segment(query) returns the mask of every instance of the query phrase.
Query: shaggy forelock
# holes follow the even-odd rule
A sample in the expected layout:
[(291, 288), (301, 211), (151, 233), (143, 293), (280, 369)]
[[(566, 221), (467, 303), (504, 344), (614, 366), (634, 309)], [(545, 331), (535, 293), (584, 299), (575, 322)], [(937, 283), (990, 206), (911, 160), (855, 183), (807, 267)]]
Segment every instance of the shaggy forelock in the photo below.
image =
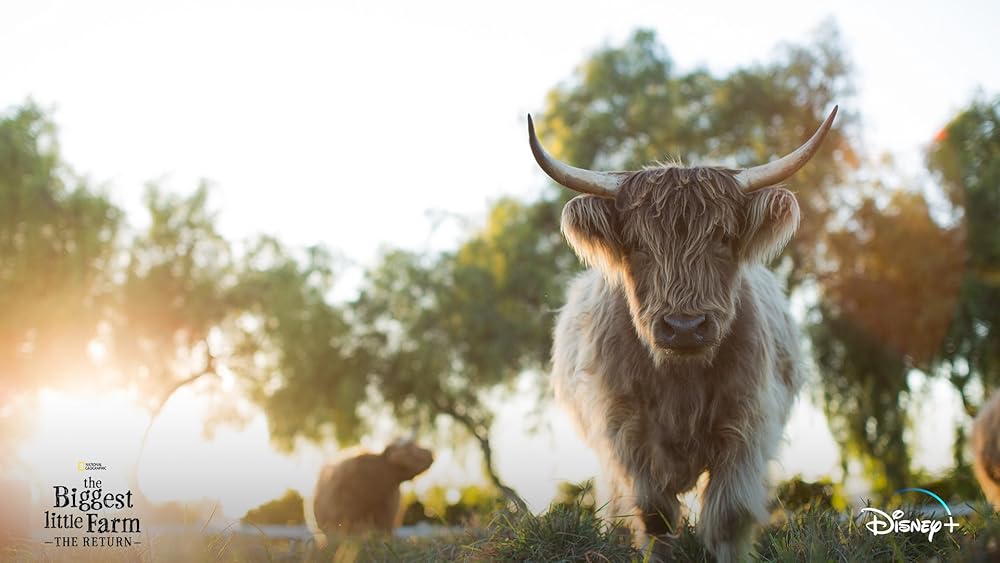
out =
[(747, 197), (733, 177), (734, 171), (722, 168), (662, 166), (638, 171), (627, 179), (615, 204), (622, 219), (622, 237), (626, 248), (646, 251), (658, 261), (648, 271), (633, 272), (642, 277), (633, 280), (636, 285), (639, 301), (632, 301), (637, 330), (646, 332), (648, 321), (662, 313), (663, 305), (669, 303), (675, 312), (697, 314), (711, 311), (719, 315), (724, 327), (734, 307), (733, 292), (723, 278), (721, 266), (712, 260), (719, 233), (734, 237), (739, 235), (741, 220)]
[(702, 167), (687, 168), (671, 165), (664, 165), (637, 171), (627, 178), (616, 201), (616, 207), (624, 219), (624, 241), (628, 246), (649, 248), (654, 254), (663, 255), (667, 253), (666, 242), (672, 242), (671, 246), (681, 245), (688, 257), (704, 254), (711, 240), (710, 234), (721, 227), (728, 235), (737, 236), (741, 211), (747, 198), (734, 177), (736, 171), (722, 168)]

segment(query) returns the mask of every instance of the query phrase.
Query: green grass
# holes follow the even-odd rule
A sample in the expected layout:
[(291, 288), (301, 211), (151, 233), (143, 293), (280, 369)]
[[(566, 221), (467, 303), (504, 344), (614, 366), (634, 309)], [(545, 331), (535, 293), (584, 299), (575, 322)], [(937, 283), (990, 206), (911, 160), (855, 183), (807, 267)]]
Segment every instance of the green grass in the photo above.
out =
[[(557, 505), (542, 515), (517, 515), (504, 512), (496, 514), (488, 526), (454, 535), (425, 538), (394, 538), (376, 537), (334, 538), (322, 549), (297, 543), (277, 542), (266, 538), (197, 536), (169, 541), (154, 540), (127, 550), (64, 550), (28, 548), (0, 550), (0, 561), (209, 561), (287, 562), (438, 561), (643, 562), (646, 556), (630, 546), (624, 531), (594, 517), (590, 511), (573, 506)], [(921, 534), (892, 534), (874, 537), (855, 517), (827, 509), (809, 509), (777, 519), (758, 533), (754, 558), (759, 561), (851, 562), (856, 561), (1000, 561), (1000, 516), (991, 512), (957, 518), (963, 527), (951, 534), (943, 531), (931, 543)], [(673, 551), (678, 561), (712, 561), (690, 525), (685, 525), (675, 542)]]
[(588, 510), (583, 510), (578, 506), (554, 505), (549, 511), (539, 516), (520, 517), (507, 514), (498, 515), (489, 529), (491, 533), (476, 545), (470, 547), (471, 560), (553, 562), (592, 561), (631, 561), (638, 555), (629, 544), (628, 536), (622, 530), (599, 519)]

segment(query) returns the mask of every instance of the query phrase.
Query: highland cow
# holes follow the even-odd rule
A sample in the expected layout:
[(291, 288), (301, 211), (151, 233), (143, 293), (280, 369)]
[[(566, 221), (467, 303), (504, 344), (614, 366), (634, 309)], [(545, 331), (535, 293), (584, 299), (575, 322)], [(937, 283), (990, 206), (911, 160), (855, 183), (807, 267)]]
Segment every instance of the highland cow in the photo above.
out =
[(766, 519), (769, 493), (767, 462), (775, 456), (792, 404), (804, 378), (798, 332), (778, 280), (763, 264), (779, 254), (798, 226), (799, 208), (794, 194), (776, 185), (801, 168), (817, 151), (836, 114), (836, 107), (812, 138), (794, 152), (771, 163), (745, 170), (659, 165), (634, 172), (594, 172), (558, 162), (539, 145), (529, 115), (529, 142), (537, 163), (552, 179), (582, 194), (565, 204), (561, 226), (568, 243), (591, 268), (572, 281), (553, 333), (552, 380), (557, 400), (569, 413), (585, 441), (600, 457), (612, 515), (626, 518), (640, 546), (652, 541), (657, 559), (671, 558), (670, 540), (681, 520), (679, 494), (693, 489), (704, 471), (710, 476), (703, 492), (699, 531), (704, 543), (720, 562), (748, 557), (754, 524)]
[(429, 468), (433, 461), (432, 453), (409, 440), (401, 440), (388, 445), (381, 454), (362, 454), (325, 467), (321, 471), (316, 488), (314, 502), (314, 513), (317, 527), (327, 534), (356, 534), (368, 532), (392, 533), (397, 525), (400, 508), (400, 484), (415, 477)]
[(981, 409), (974, 422), (971, 437), (974, 473), (986, 497), (996, 510), (1000, 510), (1000, 392), (992, 395)]

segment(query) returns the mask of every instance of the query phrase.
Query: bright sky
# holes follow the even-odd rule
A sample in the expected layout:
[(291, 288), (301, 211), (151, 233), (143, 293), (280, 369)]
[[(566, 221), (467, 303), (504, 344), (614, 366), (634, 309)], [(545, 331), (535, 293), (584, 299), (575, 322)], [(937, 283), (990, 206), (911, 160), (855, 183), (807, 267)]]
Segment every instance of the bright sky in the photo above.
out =
[[(0, 109), (21, 103), (29, 96), (54, 111), (65, 158), (77, 171), (106, 186), (119, 203), (136, 212), (145, 182), (158, 179), (171, 189), (189, 192), (201, 177), (211, 181), (223, 231), (235, 239), (264, 231), (293, 244), (326, 243), (360, 264), (370, 263), (381, 245), (449, 247), (455, 243), (458, 227), (447, 225), (430, 238), (429, 210), (476, 217), (499, 195), (533, 196), (546, 184), (525, 146), (525, 114), (542, 110), (545, 93), (601, 44), (619, 42), (638, 26), (655, 27), (681, 71), (702, 65), (718, 72), (768, 58), (780, 41), (803, 42), (823, 19), (834, 17), (857, 68), (859, 96), (840, 105), (862, 113), (869, 152), (890, 151), (911, 167), (919, 163), (920, 150), (941, 126), (980, 89), (1000, 93), (1000, 67), (995, 61), (1000, 4), (990, 0), (941, 2), (689, 2), (681, 4), (629, 1), (602, 4), (573, 1), (533, 2), (323, 2), (173, 1), (169, 2), (16, 0), (5, 2), (0, 28)], [(276, 456), (268, 446), (264, 421), (258, 417), (241, 431), (222, 431), (213, 443), (201, 439), (198, 415), (206, 409), (190, 392), (171, 403), (155, 430), (143, 463), (159, 459), (176, 477), (156, 480), (152, 470), (143, 469), (143, 489), (152, 499), (221, 497), (226, 514), (234, 516), (292, 486), (308, 491), (321, 459), (333, 450), (308, 447), (293, 457)], [(521, 403), (515, 401), (501, 412), (496, 440), (501, 474), (540, 508), (546, 505), (558, 480), (586, 478), (597, 466), (558, 413), (550, 413), (551, 429), (531, 438), (522, 427)], [(802, 402), (790, 426), (782, 471), (826, 474), (837, 458), (820, 413)], [(59, 448), (44, 443), (66, 444), (71, 436), (47, 421), (25, 456), (39, 467), (52, 463)], [(918, 459), (934, 467), (949, 454), (930, 424), (921, 425)], [(134, 413), (103, 419), (100, 436), (127, 439), (140, 416)], [(52, 395), (48, 421), (66, 416), (79, 433), (99, 422), (58, 411), (81, 403)], [(441, 459), (425, 482), (468, 473)]]

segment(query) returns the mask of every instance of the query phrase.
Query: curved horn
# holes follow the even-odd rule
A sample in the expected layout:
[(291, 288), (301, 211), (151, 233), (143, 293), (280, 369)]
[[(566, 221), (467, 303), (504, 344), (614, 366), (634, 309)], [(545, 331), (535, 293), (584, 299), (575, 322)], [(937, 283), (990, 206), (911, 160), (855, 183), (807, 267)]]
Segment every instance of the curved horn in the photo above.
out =
[(535, 159), (538, 164), (547, 175), (560, 184), (575, 191), (607, 198), (614, 198), (615, 192), (624, 180), (627, 173), (617, 172), (597, 172), (570, 166), (554, 158), (546, 152), (537, 139), (534, 128), (532, 118), (528, 114), (528, 121), (529, 143)]
[(810, 139), (793, 152), (775, 161), (762, 165), (742, 170), (735, 177), (744, 190), (748, 191), (777, 184), (794, 174), (815, 155), (832, 124), (838, 110), (836, 105), (823, 123)]

